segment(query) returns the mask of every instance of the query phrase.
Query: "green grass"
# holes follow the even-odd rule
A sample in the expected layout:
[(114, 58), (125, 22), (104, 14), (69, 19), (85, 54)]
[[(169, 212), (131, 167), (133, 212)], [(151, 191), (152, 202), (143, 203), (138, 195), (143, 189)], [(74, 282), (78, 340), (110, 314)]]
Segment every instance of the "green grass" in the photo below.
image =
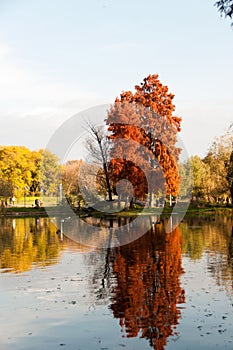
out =
[(13, 206), (15, 207), (0, 207), (0, 216), (13, 217), (38, 217), (52, 215), (60, 215), (65, 213), (63, 208), (61, 207), (55, 206), (35, 208), (36, 207), (19, 207)]
[[(233, 206), (206, 205), (205, 207), (190, 206), (186, 212), (182, 207), (174, 209), (173, 207), (155, 208), (145, 208), (137, 206), (133, 209), (123, 210), (119, 212), (109, 213), (103, 211), (93, 210), (88, 214), (95, 217), (109, 218), (128, 217), (134, 217), (140, 215), (159, 215), (163, 216), (170, 215), (173, 211), (173, 214), (185, 214), (185, 216), (210, 215), (233, 215)], [(14, 206), (10, 206), (6, 208), (0, 208), (0, 213), (3, 217), (4, 215), (9, 216), (16, 216), (20, 215), (24, 216), (28, 215), (32, 216), (47, 215), (47, 211), (49, 211), (55, 215), (63, 213), (65, 209), (62, 207), (57, 206), (57, 197), (47, 197), (44, 203), (43, 207), (35, 208), (34, 204), (37, 197), (26, 197), (26, 206), (24, 206), (24, 198), (18, 201)], [(46, 205), (46, 210), (44, 207)]]
[[(9, 205), (9, 200), (8, 203), (8, 207), (0, 207), (0, 215), (3, 216), (47, 216), (47, 211), (46, 213), (45, 207), (54, 212), (60, 211), (57, 207), (58, 200), (57, 197), (46, 197), (28, 196), (26, 197), (16, 198), (14, 205)], [(37, 199), (42, 200), (43, 204), (43, 206), (39, 208), (35, 208), (35, 200)]]
[(43, 205), (47, 207), (48, 206), (57, 206), (58, 202), (58, 201), (57, 197), (42, 197), (32, 196), (30, 196), (25, 197), (17, 198), (15, 202), (14, 206), (19, 207), (30, 207), (35, 206), (35, 200), (38, 199), (43, 201)]

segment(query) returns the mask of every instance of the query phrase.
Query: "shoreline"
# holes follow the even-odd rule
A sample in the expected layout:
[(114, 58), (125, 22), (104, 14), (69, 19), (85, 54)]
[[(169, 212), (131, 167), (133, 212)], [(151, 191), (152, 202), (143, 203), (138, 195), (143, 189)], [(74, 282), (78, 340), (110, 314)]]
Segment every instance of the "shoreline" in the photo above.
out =
[[(173, 214), (174, 215), (184, 215), (184, 217), (188, 216), (209, 215), (233, 215), (233, 206), (212, 206), (200, 207), (190, 206), (187, 211), (182, 210), (182, 208), (177, 209), (173, 212), (173, 207), (165, 207), (161, 213), (161, 208), (148, 208), (143, 210), (141, 209), (124, 210), (117, 213), (105, 213), (100, 211), (94, 210), (89, 210), (88, 208), (78, 211), (73, 212), (81, 217), (85, 216), (103, 218), (109, 218), (130, 217), (134, 217), (140, 215), (160, 215), (161, 217)], [(8, 207), (0, 209), (0, 217), (8, 217), (15, 218), (20, 217), (39, 217), (58, 216), (62, 216), (70, 213), (61, 207), (43, 207), (39, 208), (23, 207)]]

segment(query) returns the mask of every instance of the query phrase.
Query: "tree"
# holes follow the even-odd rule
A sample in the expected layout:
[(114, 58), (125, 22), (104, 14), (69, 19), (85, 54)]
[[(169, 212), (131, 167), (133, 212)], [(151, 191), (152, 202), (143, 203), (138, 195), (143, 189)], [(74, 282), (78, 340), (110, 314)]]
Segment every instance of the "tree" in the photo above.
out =
[(189, 158), (183, 162), (182, 161), (179, 165), (179, 168), (180, 184), (179, 195), (180, 197), (187, 198), (189, 195), (193, 190), (193, 170), (192, 163), (190, 158)]
[(180, 129), (181, 118), (173, 115), (175, 108), (173, 101), (174, 95), (168, 92), (168, 87), (162, 85), (158, 78), (158, 75), (150, 75), (139, 85), (135, 86), (135, 94), (130, 91), (124, 92), (115, 100), (115, 104), (110, 108), (106, 122), (109, 127), (110, 134), (110, 138), (113, 142), (111, 150), (111, 161), (110, 166), (112, 170), (112, 175), (115, 182), (125, 178), (134, 182), (138, 182), (139, 186), (134, 187), (135, 196), (145, 196), (146, 193), (153, 193), (155, 189), (155, 181), (145, 182), (157, 173), (159, 178), (162, 170), (165, 182), (166, 193), (176, 196), (179, 188), (179, 180), (178, 167), (177, 163), (180, 150), (176, 146), (177, 139), (176, 136)]
[(108, 194), (108, 200), (111, 201), (113, 200), (112, 195), (112, 190), (109, 171), (108, 167), (109, 155), (109, 144), (110, 146), (109, 140), (103, 126), (96, 126), (89, 122), (88, 121), (87, 125), (89, 136), (86, 141), (86, 147), (88, 151), (89, 155), (94, 163), (94, 164), (102, 166), (102, 171), (100, 171), (98, 175), (99, 179), (99, 184), (104, 180), (105, 187)]
[(207, 181), (209, 172), (209, 168), (208, 165), (203, 162), (200, 157), (196, 155), (197, 156), (194, 156), (190, 157), (189, 162), (191, 164), (193, 175), (193, 200), (197, 200), (197, 201), (202, 198), (203, 199), (208, 193), (208, 185)]
[(26, 193), (33, 194), (38, 194), (42, 191), (52, 194), (56, 194), (59, 181), (60, 167), (58, 158), (53, 154), (47, 150), (33, 151), (23, 146), (2, 146), (0, 149), (0, 178), (6, 189), (6, 184), (12, 188), (12, 192), (11, 196), (13, 195), (17, 197), (21, 196)]
[(33, 166), (31, 169), (31, 181), (30, 190), (30, 194), (35, 195), (40, 195), (40, 170), (42, 158), (42, 156), (41, 152), (36, 151), (32, 151), (31, 153), (31, 157), (33, 162)]
[(81, 193), (80, 192), (79, 175), (80, 167), (82, 166), (83, 162), (82, 160), (70, 160), (63, 166), (62, 171), (62, 177), (63, 191), (69, 203), (75, 205), (77, 204), (79, 208), (80, 207), (82, 202), (84, 201)]
[(59, 164), (59, 160), (57, 156), (48, 150), (44, 149), (42, 149), (38, 152), (40, 153), (42, 158), (39, 166), (40, 172), (40, 191), (47, 195), (57, 195), (58, 189), (58, 187), (61, 181), (61, 165)]
[(228, 174), (228, 170), (230, 162), (230, 157), (232, 146), (233, 138), (230, 132), (228, 132), (223, 135), (219, 137), (215, 138), (206, 156), (202, 161), (209, 166), (210, 175), (209, 179), (204, 180), (209, 183), (209, 191), (208, 196), (214, 200), (214, 202), (218, 201), (218, 198), (225, 199), (230, 195), (229, 188)]
[(28, 148), (21, 146), (2, 146), (0, 149), (0, 178), (9, 183), (10, 183), (13, 189), (14, 195), (19, 196), (23, 194), (26, 187), (29, 192), (32, 187), (35, 189), (38, 185), (38, 177), (39, 171), (38, 169), (41, 156), (38, 152), (31, 152)]
[[(218, 9), (218, 11), (222, 14), (220, 15), (225, 15), (225, 17), (230, 17), (232, 20), (233, 14), (233, 0), (220, 0), (216, 2), (215, 5)], [(233, 23), (232, 24), (233, 26)]]
[(232, 150), (229, 163), (227, 167), (227, 180), (229, 184), (231, 196), (231, 200), (233, 204), (233, 142), (232, 144)]
[(232, 134), (233, 128), (233, 124), (232, 122), (229, 128), (229, 132), (231, 136), (230, 141), (231, 139), (231, 154), (229, 162), (227, 165), (227, 180), (230, 186), (231, 199), (232, 205), (233, 203), (233, 138)]
[[(189, 187), (189, 181), (192, 176), (193, 177), (193, 198), (194, 200), (198, 198), (205, 201), (217, 203), (222, 203), (227, 202), (227, 198), (229, 198), (232, 184), (232, 169), (233, 157), (231, 154), (232, 150), (233, 138), (231, 133), (229, 132), (219, 137), (216, 137), (210, 147), (206, 156), (202, 159), (198, 156), (193, 156), (188, 159), (188, 161), (180, 166), (180, 173), (182, 180), (182, 185), (184, 182), (184, 188), (181, 187), (180, 195), (183, 195), (184, 190)], [(190, 174), (190, 169), (193, 172), (191, 177)]]
[(0, 198), (3, 197), (4, 199), (3, 203), (5, 203), (9, 197), (12, 197), (14, 193), (14, 191), (11, 181), (8, 181), (2, 178), (0, 178)]

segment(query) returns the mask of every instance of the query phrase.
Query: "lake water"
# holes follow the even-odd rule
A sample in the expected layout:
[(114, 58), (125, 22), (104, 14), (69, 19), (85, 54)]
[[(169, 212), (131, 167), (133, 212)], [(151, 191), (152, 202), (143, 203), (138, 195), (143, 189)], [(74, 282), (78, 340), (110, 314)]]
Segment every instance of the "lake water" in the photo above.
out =
[[(41, 218), (0, 219), (0, 350), (45, 350), (59, 349), (86, 350), (129, 349), (134, 350), (161, 349), (233, 349), (233, 258), (232, 217), (201, 217), (186, 219), (171, 233), (165, 235), (163, 223), (154, 225), (152, 229), (141, 237), (127, 245), (106, 249), (96, 248), (82, 245), (56, 232), (60, 224), (59, 219)], [(63, 232), (72, 228), (72, 224), (64, 221)]]

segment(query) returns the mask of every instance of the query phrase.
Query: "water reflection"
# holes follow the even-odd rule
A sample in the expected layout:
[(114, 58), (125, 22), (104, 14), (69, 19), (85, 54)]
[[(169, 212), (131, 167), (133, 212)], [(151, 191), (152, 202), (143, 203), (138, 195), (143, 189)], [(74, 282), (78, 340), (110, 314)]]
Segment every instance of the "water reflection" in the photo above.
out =
[(34, 262), (41, 266), (45, 266), (56, 262), (59, 256), (60, 248), (58, 237), (57, 238), (55, 227), (47, 218), (31, 218), (11, 219), (1, 218), (0, 225), (0, 268), (4, 270), (1, 272), (8, 272), (12, 270), (16, 272), (22, 272), (31, 269)]
[(166, 342), (167, 337), (173, 333), (172, 329), (178, 322), (181, 313), (176, 304), (185, 303), (184, 291), (180, 285), (179, 277), (182, 272), (181, 261), (181, 235), (178, 228), (174, 232), (166, 236), (163, 231), (156, 231), (144, 236), (144, 237), (130, 246), (121, 248), (117, 250), (113, 269), (117, 280), (117, 286), (114, 293), (113, 302), (111, 306), (114, 316), (120, 319), (120, 325), (128, 337), (140, 336), (149, 340), (150, 345), (156, 349), (163, 349)]
[(207, 257), (207, 268), (208, 270), (216, 280), (217, 285), (224, 286), (231, 295), (233, 295), (233, 252), (232, 217), (227, 217), (219, 216), (213, 217), (208, 217), (190, 218), (185, 220), (180, 226), (182, 232), (183, 242), (182, 248), (183, 254), (187, 256), (192, 260), (200, 260), (204, 253)]
[(175, 333), (175, 329), (181, 315), (181, 311), (186, 305), (178, 305), (185, 303), (185, 292), (180, 284), (180, 277), (183, 272), (182, 265), (182, 255), (187, 256), (192, 260), (200, 260), (203, 256), (207, 257), (206, 266), (207, 272), (214, 277), (218, 286), (224, 286), (229, 294), (233, 295), (233, 257), (232, 218), (228, 217), (203, 217), (198, 218), (189, 218), (170, 234), (166, 234), (163, 223), (154, 226), (152, 230), (136, 241), (124, 246), (92, 253), (91, 256), (92, 264), (97, 267), (90, 281), (90, 290), (94, 289), (96, 304), (100, 304), (110, 299), (110, 307), (115, 318), (119, 319), (119, 324), (124, 337), (139, 337), (147, 339), (151, 347), (155, 349), (164, 349), (170, 336)]
[[(149, 230), (152, 224), (153, 218), (150, 216), (124, 217), (120, 217), (116, 220), (111, 218), (109, 219), (88, 216), (82, 217), (83, 218), (75, 217), (70, 217), (63, 219), (63, 224), (62, 226), (66, 235), (75, 241), (87, 246), (102, 248), (115, 247), (125, 245), (139, 238)], [(154, 217), (156, 221), (158, 219)]]
[[(161, 350), (170, 345), (169, 341), (178, 335), (177, 327), (190, 305), (190, 296), (193, 288), (191, 277), (182, 269), (182, 255), (185, 260), (197, 262), (204, 258), (203, 270), (208, 270), (207, 276), (212, 275), (214, 285), (224, 286), (228, 293), (233, 295), (233, 272), (232, 259), (233, 255), (232, 218), (209, 217), (203, 218), (187, 219), (171, 233), (165, 234), (166, 223), (159, 222), (154, 218), (154, 224), (151, 230), (137, 240), (127, 245), (113, 248), (101, 249), (86, 247), (71, 241), (66, 235), (72, 237), (72, 231), (77, 230), (76, 224), (67, 218), (58, 218), (52, 222), (49, 218), (9, 219), (0, 219), (0, 266), (3, 271), (12, 271), (18, 272), (27, 271), (33, 267), (50, 265), (60, 261), (59, 265), (53, 267), (53, 276), (42, 277), (42, 282), (37, 280), (38, 273), (32, 283), (33, 290), (24, 282), (19, 291), (28, 288), (28, 294), (35, 293), (39, 298), (33, 298), (33, 303), (39, 304), (43, 292), (45, 299), (44, 313), (41, 317), (41, 324), (48, 318), (47, 300), (49, 300), (49, 318), (54, 311), (54, 317), (63, 320), (65, 314), (69, 321), (70, 309), (78, 308), (74, 310), (75, 318), (66, 327), (76, 335), (78, 323), (80, 337), (84, 337), (82, 329), (83, 316), (76, 313), (83, 304), (90, 309), (97, 310), (99, 305), (101, 311), (97, 314), (95, 322), (89, 317), (85, 325), (92, 321), (90, 328), (96, 339), (99, 335), (98, 324), (104, 321), (104, 308), (108, 307), (108, 311), (118, 324), (117, 329), (115, 324), (111, 331), (114, 336), (121, 333), (124, 338), (122, 342), (127, 346), (127, 341), (138, 338), (143, 338), (152, 349)], [(126, 218), (118, 221), (97, 219), (101, 234), (103, 226), (104, 240), (118, 239), (111, 236), (111, 228), (120, 226), (130, 219)], [(189, 295), (186, 304), (185, 291), (181, 283), (185, 279)], [(210, 285), (201, 286), (207, 290), (209, 299), (211, 292)], [(64, 323), (55, 333), (63, 335)], [(70, 334), (67, 330), (66, 343), (70, 338)], [(204, 315), (200, 314), (200, 320), (207, 315), (205, 310)], [(74, 255), (69, 254), (71, 249), (76, 251)], [(65, 252), (65, 257), (62, 261), (61, 252)], [(192, 301), (192, 307), (198, 304), (199, 298), (196, 303)], [(115, 349), (118, 343), (110, 344)], [(193, 308), (189, 313), (194, 315)], [(46, 289), (50, 285), (49, 294)], [(66, 299), (68, 304), (64, 308)], [(195, 323), (191, 327), (197, 328)], [(196, 288), (200, 289), (199, 283)]]
[(139, 336), (148, 340), (151, 347), (157, 350), (164, 349), (168, 337), (173, 334), (174, 329), (178, 322), (181, 312), (179, 305), (185, 303), (185, 293), (180, 284), (180, 276), (183, 272), (181, 264), (181, 248), (182, 244), (181, 233), (178, 228), (170, 234), (165, 234), (165, 226), (161, 224), (156, 226), (149, 232), (138, 240), (128, 245), (112, 249), (105, 250), (105, 256), (101, 250), (102, 261), (95, 261), (96, 269), (90, 282), (90, 290), (94, 289), (97, 305), (110, 297), (110, 303), (109, 307), (112, 311), (114, 318), (119, 319), (119, 323), (123, 336), (130, 338)]

